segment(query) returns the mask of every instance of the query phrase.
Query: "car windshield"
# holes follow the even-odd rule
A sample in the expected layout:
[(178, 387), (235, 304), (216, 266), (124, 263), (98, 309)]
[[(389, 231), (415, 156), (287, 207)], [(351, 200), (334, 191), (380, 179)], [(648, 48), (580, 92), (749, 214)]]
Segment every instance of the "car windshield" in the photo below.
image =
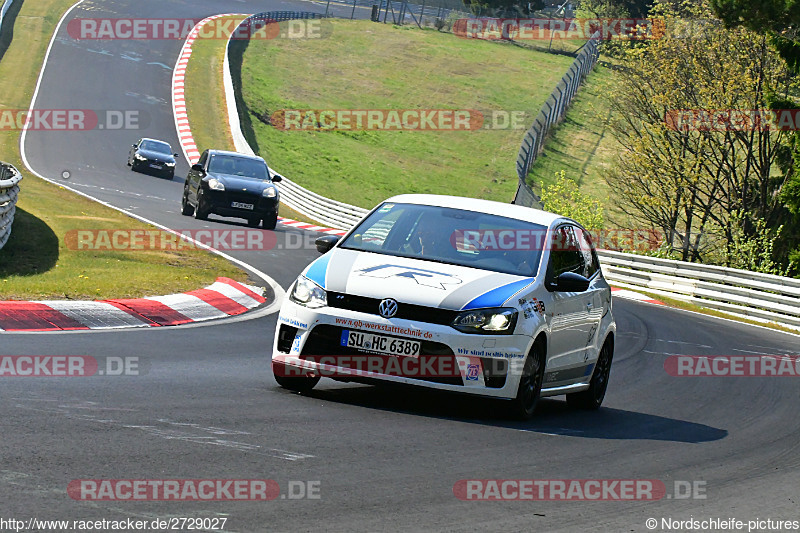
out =
[(212, 155), (208, 167), (209, 172), (220, 173), (230, 175), (263, 180), (269, 179), (266, 164), (262, 161), (255, 159), (224, 155)]
[(472, 211), (413, 204), (384, 203), (357, 227), (341, 244), (341, 248), (385, 254), (464, 266), (535, 278), (539, 263), (547, 227), (515, 219)]
[(163, 154), (172, 154), (171, 148), (169, 144), (161, 141), (149, 140), (143, 140), (140, 146), (140, 149), (151, 151)]

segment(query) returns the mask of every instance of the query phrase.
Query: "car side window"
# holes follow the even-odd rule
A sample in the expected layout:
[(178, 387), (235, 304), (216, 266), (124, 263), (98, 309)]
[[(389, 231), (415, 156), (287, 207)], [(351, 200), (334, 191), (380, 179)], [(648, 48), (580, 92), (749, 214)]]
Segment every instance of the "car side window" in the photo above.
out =
[(575, 228), (578, 236), (580, 248), (582, 254), (586, 265), (586, 272), (585, 277), (590, 278), (600, 269), (599, 261), (589, 233), (585, 229)]
[(581, 275), (585, 275), (587, 270), (587, 266), (577, 238), (573, 226), (569, 225), (561, 225), (553, 233), (550, 245), (550, 262), (548, 268), (548, 278), (553, 281), (561, 274), (565, 272), (573, 272)]

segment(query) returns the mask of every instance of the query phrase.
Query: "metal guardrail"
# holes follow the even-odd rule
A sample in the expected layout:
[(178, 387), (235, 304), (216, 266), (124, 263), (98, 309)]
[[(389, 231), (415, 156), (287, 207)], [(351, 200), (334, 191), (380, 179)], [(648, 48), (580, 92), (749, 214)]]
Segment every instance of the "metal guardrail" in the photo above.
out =
[(542, 206), (539, 198), (527, 184), (526, 179), (531, 166), (537, 157), (552, 126), (561, 121), (584, 79), (594, 67), (599, 57), (597, 37), (599, 32), (592, 35), (542, 107), (534, 122), (523, 138), (516, 162), (516, 168), (519, 181), (517, 191), (513, 203), (530, 207), (541, 208)]
[(765, 322), (771, 322), (794, 327), (800, 327), (800, 279), (790, 278), (730, 268), (649, 257), (603, 250), (597, 252), (602, 261), (604, 276), (616, 286), (634, 289), (645, 289), (650, 293), (696, 304), (733, 315)]
[(369, 9), (377, 5), (378, 21), (387, 23), (391, 17), (391, 23), (402, 24), (409, 21), (421, 24), (423, 16), (432, 19), (446, 19), (452, 12), (467, 19), (472, 16), (468, 11), (464, 3), (459, 0), (416, 0), (420, 3), (413, 3), (406, 0), (326, 0), (326, 14), (330, 12), (331, 5), (352, 9), (350, 18), (354, 18), (355, 8), (365, 8)]
[(18, 185), (22, 178), (22, 176), (14, 166), (6, 163), (0, 162), (0, 250), (6, 243), (10, 235), (16, 208), (16, 203), (19, 191)]
[(310, 19), (325, 18), (325, 15), (313, 12), (297, 11), (270, 11), (252, 15), (240, 23), (240, 26), (247, 23), (250, 21), (272, 21), (279, 22), (300, 19)]

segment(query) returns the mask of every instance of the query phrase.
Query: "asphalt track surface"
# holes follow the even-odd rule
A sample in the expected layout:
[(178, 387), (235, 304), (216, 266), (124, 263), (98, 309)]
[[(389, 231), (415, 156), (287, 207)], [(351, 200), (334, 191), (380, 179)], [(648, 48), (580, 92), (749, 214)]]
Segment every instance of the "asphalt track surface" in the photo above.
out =
[[(22, 519), (144, 519), (178, 517), (226, 517), (225, 531), (363, 531), (386, 530), (423, 531), (646, 531), (646, 518), (700, 519), (717, 517), (797, 519), (800, 475), (800, 426), (797, 378), (680, 378), (667, 375), (663, 362), (671, 354), (710, 355), (797, 354), (798, 337), (653, 305), (617, 299), (614, 309), (619, 333), (610, 386), (603, 409), (593, 414), (571, 410), (561, 398), (543, 400), (532, 422), (513, 422), (496, 417), (497, 405), (465, 397), (324, 381), (307, 397), (277, 388), (268, 365), (276, 315), (204, 326), (109, 332), (41, 334), (1, 334), (0, 355), (76, 355), (138, 357), (149, 370), (140, 376), (75, 378), (4, 378), (0, 388), (2, 455), (0, 462), (0, 517)], [(170, 104), (170, 75), (181, 45), (180, 41), (71, 41), (62, 27), (46, 68), (36, 106), (40, 108), (147, 109), (153, 118), (145, 132), (29, 132), (24, 149), (34, 171), (53, 179), (70, 170), (69, 186), (173, 228), (236, 228), (233, 221), (200, 222), (180, 216), (178, 203), (187, 164), (182, 161), (172, 182), (130, 172), (124, 163), (129, 145), (141, 134), (162, 138), (178, 147)], [(290, 481), (319, 481), (320, 499), (259, 502), (91, 502), (71, 500), (66, 489), (74, 479), (274, 479), (285, 496)], [(462, 479), (660, 479), (673, 496), (675, 480), (701, 484), (706, 499), (665, 498), (654, 502), (464, 502), (454, 497), (453, 484)], [(214, 13), (289, 9), (325, 10), (317, 4), (219, 1), (168, 2), (152, 1), (85, 1), (70, 17), (203, 17)], [(311, 250), (232, 253), (267, 274), (285, 289), (317, 252)], [(279, 227), (278, 233), (298, 232)]]

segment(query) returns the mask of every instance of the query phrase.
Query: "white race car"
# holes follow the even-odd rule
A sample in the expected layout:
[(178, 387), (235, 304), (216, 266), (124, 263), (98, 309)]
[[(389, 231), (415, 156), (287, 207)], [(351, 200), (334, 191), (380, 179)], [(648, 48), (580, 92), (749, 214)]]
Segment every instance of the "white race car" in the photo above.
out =
[(376, 207), (343, 237), (321, 236), (315, 244), (323, 255), (309, 265), (292, 285), (279, 313), (272, 359), (273, 373), (278, 384), (291, 390), (307, 392), (324, 376), (343, 381), (394, 382), (510, 400), (508, 404), (512, 415), (523, 420), (532, 416), (539, 397), (566, 394), (569, 405), (596, 410), (604, 400), (613, 356), (615, 325), (611, 310), (611, 290), (603, 276), (588, 232), (573, 220), (539, 210), (483, 200), (433, 195), (403, 195), (394, 197)]

